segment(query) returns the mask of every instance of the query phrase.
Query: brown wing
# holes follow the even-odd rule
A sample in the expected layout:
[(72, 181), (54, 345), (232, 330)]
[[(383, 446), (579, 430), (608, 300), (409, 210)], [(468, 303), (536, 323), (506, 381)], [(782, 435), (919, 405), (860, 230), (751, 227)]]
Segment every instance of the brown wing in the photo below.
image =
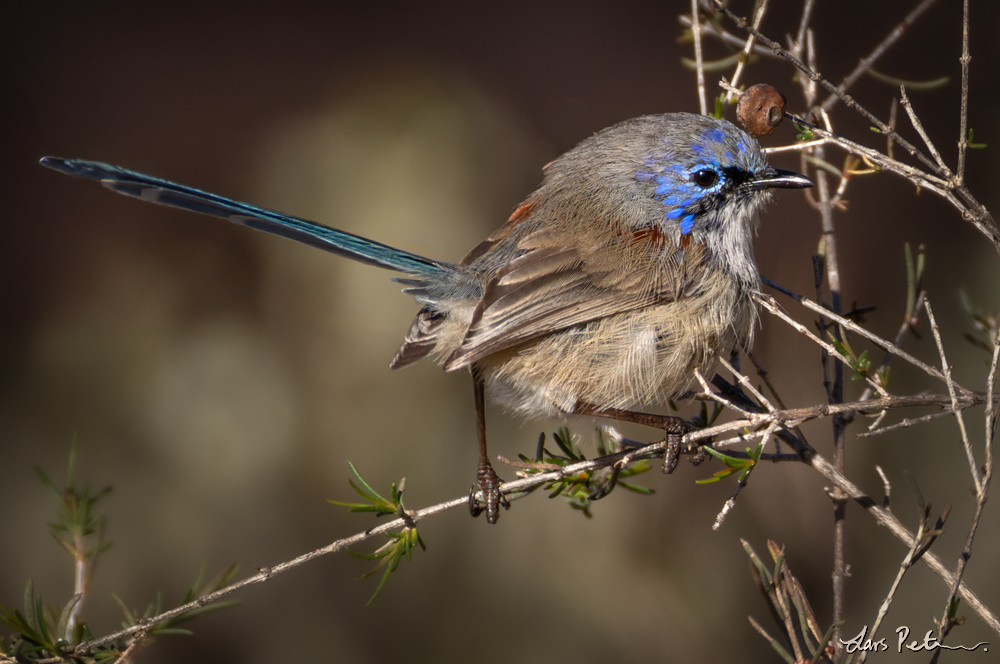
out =
[(452, 370), (470, 365), (478, 360), (536, 337), (609, 316), (675, 300), (686, 295), (695, 285), (704, 254), (701, 247), (677, 248), (660, 233), (648, 231), (624, 232), (607, 240), (587, 245), (576, 239), (572, 245), (544, 230), (523, 238), (520, 247), (529, 251), (505, 265), (486, 286), (463, 343), (446, 361), (445, 370)]
[(442, 314), (434, 311), (428, 307), (423, 307), (413, 320), (404, 340), (390, 364), (390, 369), (397, 369), (407, 366), (431, 353), (437, 344), (440, 327), (446, 317)]
[[(433, 352), (440, 341), (442, 326), (446, 325), (447, 316), (424, 306), (413, 320), (404, 340), (390, 364), (390, 369), (398, 369), (409, 365)], [(529, 198), (518, 206), (510, 216), (507, 222), (469, 252), (459, 265), (468, 265), (484, 254), (510, 233), (515, 226), (527, 218), (534, 207), (535, 203), (533, 198)], [(410, 284), (409, 281), (399, 280), (403, 283)], [(414, 281), (412, 285), (418, 285)]]

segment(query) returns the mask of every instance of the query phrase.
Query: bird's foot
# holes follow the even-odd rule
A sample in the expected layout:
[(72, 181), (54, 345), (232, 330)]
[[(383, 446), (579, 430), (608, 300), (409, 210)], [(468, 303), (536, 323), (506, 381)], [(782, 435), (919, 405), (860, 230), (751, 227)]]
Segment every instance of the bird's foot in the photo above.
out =
[[(477, 473), (477, 483), (472, 486), (469, 497), (469, 506), (470, 512), (475, 518), (485, 510), (487, 522), (494, 525), (499, 517), (499, 508), (501, 504), (505, 509), (509, 509), (510, 503), (500, 490), (503, 483), (497, 475), (488, 459), (481, 457)], [(481, 492), (484, 501), (477, 500), (477, 492)]]
[[(682, 441), (684, 435), (697, 428), (679, 417), (664, 416), (662, 427), (666, 436), (666, 447), (662, 469), (665, 474), (670, 474), (675, 470), (682, 450)], [(700, 464), (704, 459), (706, 454), (699, 443), (691, 443), (684, 447), (683, 452), (689, 453), (696, 447), (698, 448), (692, 461), (694, 465)]]

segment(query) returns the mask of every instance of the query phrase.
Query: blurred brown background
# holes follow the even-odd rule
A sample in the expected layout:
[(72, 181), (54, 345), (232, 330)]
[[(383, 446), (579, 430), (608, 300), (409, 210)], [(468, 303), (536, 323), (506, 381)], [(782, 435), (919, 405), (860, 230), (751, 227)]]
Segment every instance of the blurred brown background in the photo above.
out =
[[(339, 3), (25, 3), (7, 8), (4, 29), (4, 241), (0, 246), (0, 468), (0, 604), (19, 606), (27, 577), (50, 602), (65, 602), (72, 590), (70, 559), (45, 533), (54, 505), (30, 469), (36, 463), (60, 480), (71, 439), (81, 441), (81, 473), (94, 486), (115, 485), (106, 505), (114, 547), (100, 561), (86, 615), (95, 634), (111, 632), (121, 619), (110, 593), (143, 610), (159, 589), (173, 606), (200, 567), (273, 565), (373, 524), (325, 503), (327, 498), (352, 499), (346, 484), (348, 459), (380, 489), (406, 475), (411, 509), (466, 494), (474, 475), (475, 451), (470, 379), (424, 363), (393, 374), (386, 368), (416, 308), (381, 271), (211, 219), (138, 203), (37, 167), (42, 155), (90, 158), (115, 163), (316, 220), (438, 258), (456, 260), (500, 223), (539, 180), (542, 165), (600, 127), (644, 113), (697, 109), (693, 74), (679, 64), (691, 51), (676, 20), (688, 1), (665, 3), (369, 3), (365, 8)], [(747, 614), (774, 628), (748, 573), (738, 537), (764, 551), (767, 537), (788, 545), (788, 557), (825, 625), (830, 621), (831, 511), (820, 477), (800, 466), (761, 467), (720, 532), (709, 529), (733, 484), (693, 485), (718, 468), (681, 466), (675, 475), (642, 477), (658, 493), (646, 498), (620, 491), (595, 506), (593, 521), (541, 495), (519, 502), (493, 528), (459, 510), (420, 524), (430, 549), (402, 567), (373, 608), (363, 608), (375, 582), (352, 582), (368, 565), (342, 554), (328, 557), (239, 594), (240, 606), (197, 620), (193, 638), (163, 638), (141, 661), (479, 661), (775, 661), (774, 654), (747, 624)], [(875, 332), (891, 337), (899, 326), (905, 290), (902, 242), (928, 245), (927, 283), (959, 381), (982, 390), (986, 356), (963, 341), (959, 286), (985, 307), (998, 308), (996, 254), (944, 202), (891, 176), (860, 178), (849, 189), (850, 213), (837, 215), (846, 302), (879, 306), (867, 319)], [(935, 508), (954, 503), (949, 529), (934, 550), (953, 566), (970, 515), (969, 479), (952, 420), (850, 445), (849, 475), (876, 497), (882, 492), (873, 464), (882, 464), (894, 484), (894, 510), (912, 527), (916, 513), (901, 472), (908, 467)], [(960, 2), (941, 0), (876, 67), (909, 80), (953, 76), (945, 89), (911, 96), (943, 153), (953, 164), (959, 104)], [(997, 212), (998, 12), (994, 3), (973, 2), (971, 125), (991, 149), (970, 154), (970, 188)], [(796, 192), (780, 192), (764, 219), (756, 249), (762, 274), (810, 296), (819, 221)], [(891, 3), (875, 14), (869, 1), (820, 2), (814, 21), (822, 71), (837, 82), (916, 4)], [(904, 550), (852, 504), (849, 513), (848, 635), (871, 623)], [(755, 347), (790, 406), (823, 401), (817, 349), (766, 316)], [(912, 570), (887, 621), (922, 634), (943, 608), (945, 586), (922, 567)], [(967, 579), (992, 610), (1000, 610), (996, 505), (989, 505)], [(493, 409), (488, 418), (492, 454), (533, 453), (537, 433), (558, 423), (518, 422)], [(804, 110), (786, 66), (764, 62), (747, 76), (783, 88), (795, 113)], [(774, 38), (794, 31), (800, 2), (775, 1), (763, 29)], [(896, 90), (867, 78), (851, 92), (882, 118)], [(861, 119), (838, 107), (836, 129), (876, 148), (883, 145)], [(892, 385), (898, 392), (942, 391), (899, 364)], [(952, 643), (997, 639), (973, 617)], [(808, 427), (811, 443), (829, 456), (829, 424)], [(937, 364), (927, 331), (906, 348)], [(793, 132), (786, 126), (769, 143), (789, 142)], [(980, 442), (981, 410), (968, 423)], [(707, 41), (709, 58), (726, 53)]]

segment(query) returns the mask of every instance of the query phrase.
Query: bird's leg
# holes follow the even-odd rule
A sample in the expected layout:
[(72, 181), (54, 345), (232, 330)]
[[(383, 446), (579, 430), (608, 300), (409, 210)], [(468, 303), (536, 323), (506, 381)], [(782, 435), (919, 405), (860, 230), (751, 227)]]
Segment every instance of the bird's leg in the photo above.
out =
[[(578, 402), (573, 410), (573, 414), (602, 417), (622, 421), (634, 423), (663, 430), (666, 436), (666, 448), (663, 465), (663, 473), (670, 474), (675, 469), (681, 452), (682, 436), (696, 428), (679, 417), (645, 413), (615, 408), (600, 408), (586, 402)], [(684, 451), (690, 453), (697, 447), (693, 461), (697, 466), (706, 456), (699, 443), (692, 443)]]
[[(489, 460), (487, 449), (485, 415), (484, 381), (480, 369), (474, 365), (471, 371), (474, 384), (474, 396), (476, 411), (476, 419), (479, 450), (479, 460), (477, 474), (477, 484), (473, 485), (469, 497), (469, 508), (472, 516), (476, 517), (485, 510), (488, 523), (495, 524), (499, 517), (499, 506), (509, 509), (510, 505), (508, 499), (500, 492), (501, 481), (495, 472)], [(482, 493), (485, 506), (481, 505), (476, 499), (477, 490)]]

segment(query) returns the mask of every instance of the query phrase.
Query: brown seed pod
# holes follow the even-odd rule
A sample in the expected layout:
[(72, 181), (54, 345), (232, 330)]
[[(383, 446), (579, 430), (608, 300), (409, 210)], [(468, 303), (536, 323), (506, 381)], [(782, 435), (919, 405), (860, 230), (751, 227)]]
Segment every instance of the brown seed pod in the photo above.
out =
[(757, 84), (750, 87), (740, 96), (737, 106), (737, 117), (741, 123), (750, 134), (756, 137), (767, 136), (775, 132), (778, 125), (782, 122), (786, 106), (786, 98), (773, 87), (767, 84)]

